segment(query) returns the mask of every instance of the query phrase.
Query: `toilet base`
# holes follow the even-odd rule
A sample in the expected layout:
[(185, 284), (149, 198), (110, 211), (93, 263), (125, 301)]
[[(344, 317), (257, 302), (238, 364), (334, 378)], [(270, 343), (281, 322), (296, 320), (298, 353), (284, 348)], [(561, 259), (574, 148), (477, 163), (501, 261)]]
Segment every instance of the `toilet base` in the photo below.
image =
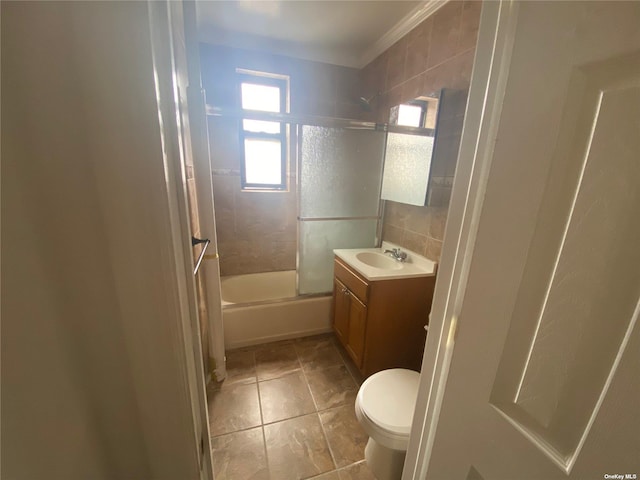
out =
[(377, 480), (400, 480), (403, 470), (406, 453), (404, 450), (395, 450), (382, 446), (370, 437), (365, 448), (365, 457), (367, 464)]

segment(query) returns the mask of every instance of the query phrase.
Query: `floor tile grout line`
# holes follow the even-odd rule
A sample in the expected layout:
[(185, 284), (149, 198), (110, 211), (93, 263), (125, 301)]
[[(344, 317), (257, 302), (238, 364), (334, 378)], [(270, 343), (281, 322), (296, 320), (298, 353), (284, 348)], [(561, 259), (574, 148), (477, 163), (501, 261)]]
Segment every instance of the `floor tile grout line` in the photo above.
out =
[(322, 432), (334, 466), (334, 470), (337, 470), (338, 468), (334, 453), (333, 454), (333, 449), (327, 435), (325, 427), (320, 416), (320, 412), (316, 412), (319, 424), (320, 424)]
[(268, 378), (260, 379), (257, 380), (258, 383), (262, 383), (274, 380), (280, 379), (286, 376), (291, 375), (299, 371), (300, 371), (304, 370), (301, 368), (297, 368), (295, 369), (290, 371), (284, 372), (281, 374), (277, 376)]
[[(228, 385), (227, 388), (234, 388), (240, 386), (247, 386), (255, 384), (258, 397), (258, 404), (260, 415), (260, 424), (234, 430), (227, 432), (222, 433), (215, 435), (210, 435), (210, 439), (212, 439), (235, 433), (246, 431), (263, 426), (263, 420), (262, 413), (261, 400), (258, 383), (257, 376), (257, 368), (255, 356), (255, 352), (251, 351), (253, 360), (252, 360), (255, 382), (245, 383), (233, 383)], [(209, 398), (208, 394), (206, 398)]]
[(257, 424), (259, 425), (255, 425), (248, 427), (240, 428), (240, 429), (214, 435), (211, 435), (210, 438), (211, 440), (225, 436), (247, 431), (250, 430), (262, 427), (264, 425), (260, 424)]
[(320, 416), (320, 411), (318, 410), (317, 403), (310, 388), (307, 376), (303, 370), (304, 379), (315, 406), (317, 418), (319, 423), (328, 449), (331, 457), (332, 463), (333, 461), (334, 470), (338, 468), (333, 450), (329, 441), (324, 425)]
[[(347, 361), (339, 347), (336, 347), (337, 350), (343, 363), (349, 374), (354, 381), (359, 391), (359, 389), (361, 384), (359, 382), (357, 378), (356, 378), (347, 364)], [(354, 363), (354, 367), (356, 367)]]
[[(329, 451), (332, 462), (333, 462), (334, 470), (338, 469), (337, 465), (336, 460), (323, 423), (322, 422), (315, 398), (311, 390), (306, 372), (305, 372), (303, 368), (303, 374), (307, 388), (308, 389), (315, 406), (317, 418), (321, 428), (324, 438), (326, 444)], [(322, 473), (328, 473), (327, 471)], [(298, 356), (299, 359), (299, 353)]]
[(265, 457), (265, 460), (268, 478), (271, 478), (271, 471), (270, 466), (269, 457), (266, 445), (266, 434), (265, 429), (263, 424), (260, 428), (261, 428), (263, 441), (263, 449)]
[(346, 465), (342, 467), (336, 467), (336, 469), (321, 473), (322, 474), (315, 475), (311, 477), (307, 477), (303, 480), (313, 480), (318, 478), (324, 475), (335, 472), (338, 476), (339, 480), (342, 478), (340, 474), (340, 472), (346, 470), (351, 467), (358, 464), (365, 463), (366, 463), (366, 460), (360, 460), (347, 465)]
[[(211, 436), (211, 439), (250, 430), (260, 427), (263, 438), (263, 450), (265, 454), (268, 475), (271, 476), (271, 471), (268, 450), (266, 446), (266, 426), (306, 416), (316, 415), (320, 425), (322, 433), (333, 463), (333, 469), (319, 474), (315, 477), (334, 472), (340, 476), (339, 471), (348, 468), (353, 465), (364, 461), (360, 460), (339, 468), (324, 424), (320, 415), (323, 412), (348, 406), (349, 402), (320, 409), (318, 407), (318, 403), (310, 387), (309, 376), (316, 373), (340, 367), (346, 368), (349, 376), (352, 380), (356, 390), (360, 387), (358, 381), (352, 372), (343, 353), (336, 341), (335, 336), (327, 335), (318, 339), (319, 342), (325, 339), (330, 339), (329, 344), (338, 355), (340, 361), (336, 364), (327, 366), (321, 364), (320, 368), (307, 371), (301, 356), (300, 349), (295, 342), (291, 343), (296, 355), (297, 368), (291, 371), (275, 377), (261, 380), (258, 375), (257, 349), (252, 350), (251, 354), (254, 372), (253, 376), (254, 382), (241, 384), (247, 386), (255, 383), (259, 401), (260, 419), (260, 424)], [(283, 378), (288, 375), (298, 374), (300, 372), (313, 402), (314, 411), (271, 422), (265, 423), (263, 411), (260, 383)], [(241, 385), (240, 381), (237, 385)]]
[[(261, 426), (267, 426), (286, 421), (296, 419), (301, 417), (308, 416), (318, 413), (323, 413), (332, 410), (340, 408), (349, 406), (348, 402), (347, 404), (333, 405), (333, 406), (300, 414), (285, 418), (264, 423), (263, 424), (245, 428), (231, 432), (222, 434), (216, 436), (220, 436), (247, 430)], [(313, 401), (313, 395), (312, 398)]]
[(255, 351), (252, 351), (253, 357), (253, 362), (255, 378), (259, 404), (260, 416), (260, 427), (262, 435), (263, 443), (263, 452), (264, 452), (266, 468), (268, 477), (271, 478), (271, 472), (270, 468), (269, 457), (266, 445), (266, 435), (264, 425), (264, 418), (262, 404), (262, 399), (260, 391), (260, 383), (258, 377), (258, 372), (257, 357)]
[[(305, 416), (315, 415), (319, 422), (323, 436), (332, 460), (333, 468), (327, 472), (323, 472), (318, 475), (333, 472), (337, 472), (337, 465), (323, 424), (319, 416), (319, 412), (327, 409), (320, 410), (311, 390), (307, 374), (311, 372), (306, 371), (298, 350), (293, 347), (296, 354), (296, 360), (298, 368), (277, 377), (261, 380), (258, 377), (258, 365), (256, 352), (251, 350), (251, 356), (253, 372), (252, 381), (243, 383), (232, 384), (228, 386), (248, 386), (254, 383), (256, 384), (256, 391), (258, 396), (260, 416), (260, 425), (256, 425), (210, 436), (213, 438), (217, 438), (247, 431), (260, 427), (263, 441), (262, 447), (265, 458), (267, 473), (270, 477), (272, 472), (271, 471), (268, 451), (266, 445), (266, 430), (264, 426)], [(261, 382), (279, 379), (288, 375), (299, 374), (300, 372), (312, 401), (314, 411), (291, 417), (277, 421), (265, 423), (262, 401)], [(321, 371), (329, 368), (342, 366), (343, 360), (340, 356), (340, 363), (329, 367), (320, 368), (313, 371)]]
[[(356, 396), (359, 388), (357, 384), (353, 378), (349, 373), (348, 368), (343, 365), (337, 365), (335, 366), (329, 367), (323, 370), (314, 371), (309, 373), (314, 374), (320, 372), (325, 371), (332, 369), (340, 369), (344, 368), (347, 372), (348, 377), (353, 383), (353, 387), (340, 390), (341, 393), (347, 393), (350, 391), (354, 391)], [(311, 389), (309, 380), (308, 375), (306, 378), (308, 383), (311, 394), (316, 404), (316, 411), (325, 411), (335, 407), (347, 405), (351, 402), (339, 403), (335, 405), (331, 405), (320, 408), (318, 407), (318, 403), (313, 392), (313, 389)]]
[[(298, 416), (285, 419), (268, 423), (264, 423), (264, 417), (262, 409), (262, 400), (260, 392), (260, 384), (261, 382), (279, 379), (287, 375), (296, 373), (297, 369), (274, 378), (260, 380), (257, 376), (257, 357), (256, 360), (256, 383), (258, 386), (258, 392), (260, 405), (261, 419), (261, 427), (263, 436), (265, 456), (267, 464), (267, 472), (270, 479), (272, 475), (269, 459), (269, 454), (266, 445), (266, 437), (265, 426), (288, 420), (292, 418), (298, 418), (305, 415), (297, 415)], [(296, 359), (300, 371), (304, 374), (300, 360), (298, 356), (297, 351), (294, 346), (294, 350), (296, 353)], [(306, 414), (306, 415), (313, 414), (313, 412)], [(306, 376), (305, 378), (305, 384), (306, 382)]]
[(260, 382), (256, 382), (256, 387), (257, 391), (259, 408), (260, 412), (260, 425), (264, 425), (264, 418), (262, 404), (262, 400), (260, 390)]

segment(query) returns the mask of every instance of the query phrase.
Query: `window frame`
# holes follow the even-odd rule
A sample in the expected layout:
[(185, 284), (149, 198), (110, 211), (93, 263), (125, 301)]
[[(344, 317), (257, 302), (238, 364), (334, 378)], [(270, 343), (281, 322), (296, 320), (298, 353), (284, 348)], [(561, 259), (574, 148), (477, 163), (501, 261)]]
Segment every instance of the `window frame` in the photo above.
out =
[[(244, 129), (244, 118), (240, 118), (239, 123), (240, 170), (241, 189), (247, 191), (288, 191), (287, 177), (288, 173), (287, 165), (288, 151), (288, 125), (283, 122), (272, 122), (280, 125), (280, 133), (254, 132)], [(247, 182), (246, 173), (245, 139), (251, 139), (279, 141), (281, 150), (281, 182), (276, 184), (252, 183)], [(244, 111), (257, 111), (242, 108), (242, 83), (277, 87), (280, 91), (280, 113), (286, 113), (288, 101), (288, 78), (284, 76), (273, 76), (260, 72), (253, 73), (243, 72), (237, 72), (237, 97), (240, 109)]]

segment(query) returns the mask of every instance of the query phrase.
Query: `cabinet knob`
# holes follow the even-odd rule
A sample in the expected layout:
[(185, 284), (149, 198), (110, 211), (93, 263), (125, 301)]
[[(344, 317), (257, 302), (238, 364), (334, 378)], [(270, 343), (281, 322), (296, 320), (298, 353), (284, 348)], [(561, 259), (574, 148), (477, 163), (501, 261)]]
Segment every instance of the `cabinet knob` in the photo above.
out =
[(349, 295), (350, 293), (348, 289), (346, 288), (342, 288), (341, 290), (341, 294), (342, 293), (346, 295)]

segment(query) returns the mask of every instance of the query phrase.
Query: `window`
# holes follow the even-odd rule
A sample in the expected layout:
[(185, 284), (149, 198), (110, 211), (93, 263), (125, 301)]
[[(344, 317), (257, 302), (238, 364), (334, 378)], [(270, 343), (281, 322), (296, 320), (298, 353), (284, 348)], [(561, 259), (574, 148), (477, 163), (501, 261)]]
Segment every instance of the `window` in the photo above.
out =
[[(243, 119), (240, 128), (241, 170), (242, 188), (248, 190), (287, 190), (287, 127), (283, 123), (259, 120)], [(240, 105), (243, 110), (282, 113), (286, 113), (287, 107), (287, 92), (288, 78), (281, 76), (267, 76), (263, 74), (254, 74), (243, 72), (238, 74), (239, 82)]]
[(424, 127), (426, 109), (423, 102), (414, 101), (414, 102), (399, 105), (397, 125), (401, 125), (415, 127)]

